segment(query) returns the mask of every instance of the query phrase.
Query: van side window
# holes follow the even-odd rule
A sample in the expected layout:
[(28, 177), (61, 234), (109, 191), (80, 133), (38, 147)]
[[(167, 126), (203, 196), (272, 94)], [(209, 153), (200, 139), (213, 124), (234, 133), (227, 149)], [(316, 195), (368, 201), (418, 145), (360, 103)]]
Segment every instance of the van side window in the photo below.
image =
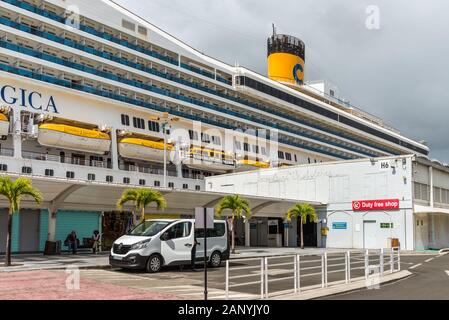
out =
[(168, 235), (168, 239), (171, 240), (175, 239), (188, 237), (191, 234), (192, 224), (191, 222), (183, 222), (177, 224), (172, 227), (167, 231)]
[[(225, 224), (223, 223), (215, 223), (214, 225), (214, 229), (212, 230), (207, 230), (207, 237), (210, 238), (219, 237), (223, 237), (225, 234)], [(195, 232), (197, 238), (204, 238), (204, 230), (202, 229), (196, 229)]]

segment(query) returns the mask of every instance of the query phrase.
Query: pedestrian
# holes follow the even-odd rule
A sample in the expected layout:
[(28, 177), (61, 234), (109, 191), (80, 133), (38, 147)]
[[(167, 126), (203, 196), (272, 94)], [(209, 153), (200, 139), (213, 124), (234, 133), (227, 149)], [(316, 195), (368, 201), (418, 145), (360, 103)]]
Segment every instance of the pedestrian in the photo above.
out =
[(93, 239), (92, 251), (93, 249), (93, 254), (97, 254), (99, 253), (99, 249), (101, 244), (100, 239), (101, 241), (101, 236), (98, 230), (96, 230), (93, 232), (92, 241)]
[(191, 268), (193, 272), (196, 272), (196, 251), (198, 243), (197, 240), (196, 233), (194, 230), (194, 239), (191, 252)]
[(69, 248), (69, 250), (72, 250), (72, 253), (75, 254), (77, 253), (78, 243), (78, 241), (77, 236), (75, 231), (73, 230), (67, 237), (66, 242)]

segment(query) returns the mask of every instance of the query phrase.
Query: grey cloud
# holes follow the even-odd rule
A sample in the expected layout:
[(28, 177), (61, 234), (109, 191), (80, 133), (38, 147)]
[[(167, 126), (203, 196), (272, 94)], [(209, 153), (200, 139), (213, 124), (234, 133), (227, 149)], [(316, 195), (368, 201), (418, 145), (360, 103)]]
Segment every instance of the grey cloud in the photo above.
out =
[[(326, 79), (337, 85), (345, 97), (364, 110), (379, 116), (409, 137), (428, 141), (432, 149), (431, 156), (449, 162), (448, 128), (447, 124), (449, 92), (446, 88), (449, 83), (449, 68), (446, 60), (449, 55), (449, 2), (444, 0), (276, 0), (121, 0), (115, 0), (131, 10), (137, 12), (151, 22), (207, 54), (232, 64), (237, 62), (262, 74), (266, 74), (266, 38), (271, 32), (271, 23), (275, 22), (280, 32), (298, 36), (306, 42), (307, 47), (306, 76), (308, 80)], [(376, 5), (380, 7), (381, 30), (368, 30), (365, 26), (366, 15), (365, 11), (368, 5)]]

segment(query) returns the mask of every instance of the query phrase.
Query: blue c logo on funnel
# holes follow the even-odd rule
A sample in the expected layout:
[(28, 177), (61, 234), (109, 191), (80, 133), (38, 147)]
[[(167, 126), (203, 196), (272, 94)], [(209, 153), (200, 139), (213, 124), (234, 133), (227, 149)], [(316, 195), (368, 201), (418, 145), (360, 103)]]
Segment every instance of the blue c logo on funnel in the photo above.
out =
[[(301, 64), (297, 64), (293, 69), (293, 75), (295, 80), (298, 84), (302, 84), (303, 82), (303, 80), (301, 79), (304, 72), (303, 66)], [(300, 72), (299, 74), (297, 73)]]

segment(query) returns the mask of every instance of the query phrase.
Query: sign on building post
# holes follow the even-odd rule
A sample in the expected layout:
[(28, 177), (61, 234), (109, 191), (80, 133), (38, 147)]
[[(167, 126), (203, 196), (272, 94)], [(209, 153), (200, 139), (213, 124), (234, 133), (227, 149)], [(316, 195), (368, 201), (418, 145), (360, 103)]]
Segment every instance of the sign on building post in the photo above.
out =
[(208, 297), (207, 282), (207, 242), (207, 229), (214, 229), (214, 220), (215, 208), (210, 208), (196, 207), (195, 210), (195, 229), (203, 229), (204, 235), (204, 297), (206, 301)]

